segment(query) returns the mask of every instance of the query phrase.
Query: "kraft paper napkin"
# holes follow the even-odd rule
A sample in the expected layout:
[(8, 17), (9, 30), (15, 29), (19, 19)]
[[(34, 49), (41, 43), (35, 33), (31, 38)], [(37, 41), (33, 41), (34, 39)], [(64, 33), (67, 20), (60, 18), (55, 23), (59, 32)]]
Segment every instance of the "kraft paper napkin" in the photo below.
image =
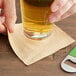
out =
[(42, 40), (34, 40), (27, 38), (24, 34), (22, 24), (16, 24), (14, 33), (9, 33), (8, 31), (8, 36), (10, 44), (17, 56), (27, 65), (29, 65), (38, 61), (39, 60), (44, 58), (50, 55), (51, 55), (61, 49), (73, 43), (75, 40), (73, 39), (58, 27), (55, 25), (54, 24), (54, 29), (52, 33), (49, 37)]

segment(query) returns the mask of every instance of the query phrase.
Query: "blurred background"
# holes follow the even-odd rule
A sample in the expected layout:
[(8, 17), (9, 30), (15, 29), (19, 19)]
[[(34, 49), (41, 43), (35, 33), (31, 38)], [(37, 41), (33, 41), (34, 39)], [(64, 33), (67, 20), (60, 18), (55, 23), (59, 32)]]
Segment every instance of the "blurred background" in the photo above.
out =
[(20, 5), (20, 0), (16, 0), (16, 6), (17, 18), (17, 23), (21, 23), (22, 22), (21, 18), (21, 14)]

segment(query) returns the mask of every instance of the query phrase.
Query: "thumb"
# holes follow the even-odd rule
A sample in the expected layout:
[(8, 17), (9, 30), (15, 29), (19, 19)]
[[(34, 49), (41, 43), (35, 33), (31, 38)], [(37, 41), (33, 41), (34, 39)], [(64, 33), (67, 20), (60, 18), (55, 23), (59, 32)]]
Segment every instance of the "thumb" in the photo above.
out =
[(15, 0), (7, 0), (9, 1), (5, 0), (4, 1), (4, 9), (5, 21), (5, 25), (9, 31), (10, 32), (12, 33), (14, 30), (14, 28), (16, 20), (16, 13)]

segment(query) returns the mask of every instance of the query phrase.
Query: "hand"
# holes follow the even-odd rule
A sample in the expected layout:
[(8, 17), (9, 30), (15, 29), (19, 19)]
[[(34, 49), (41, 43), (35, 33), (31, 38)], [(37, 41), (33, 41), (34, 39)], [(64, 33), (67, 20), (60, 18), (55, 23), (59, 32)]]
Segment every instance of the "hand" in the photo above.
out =
[(14, 30), (14, 26), (16, 21), (16, 11), (15, 4), (15, 0), (0, 0), (0, 9), (2, 9), (2, 13), (0, 13), (0, 33), (5, 33), (6, 31), (6, 29), (8, 29), (10, 33), (11, 31), (11, 34)]
[(76, 0), (55, 0), (51, 6), (52, 7), (50, 7), (52, 12), (49, 17), (49, 21), (53, 23), (54, 22), (60, 21), (61, 20), (75, 13), (76, 13)]

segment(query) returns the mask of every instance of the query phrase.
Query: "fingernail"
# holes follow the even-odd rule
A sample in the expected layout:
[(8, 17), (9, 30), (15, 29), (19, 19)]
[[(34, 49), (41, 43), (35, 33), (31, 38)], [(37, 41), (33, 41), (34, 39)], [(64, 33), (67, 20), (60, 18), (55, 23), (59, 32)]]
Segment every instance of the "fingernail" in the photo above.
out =
[(52, 12), (56, 12), (59, 8), (59, 6), (57, 5), (52, 8)]

